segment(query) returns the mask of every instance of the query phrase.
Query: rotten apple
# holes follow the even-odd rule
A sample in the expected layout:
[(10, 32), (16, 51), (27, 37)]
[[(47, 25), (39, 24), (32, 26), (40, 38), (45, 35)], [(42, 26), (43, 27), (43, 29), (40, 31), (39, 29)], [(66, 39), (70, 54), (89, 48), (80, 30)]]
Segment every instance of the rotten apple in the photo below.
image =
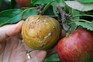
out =
[(55, 19), (48, 16), (40, 15), (35, 15), (28, 17), (24, 23), (22, 27), (22, 35), (25, 43), (28, 47), (32, 49), (43, 50), (47, 50), (51, 48), (56, 44), (60, 37), (61, 30), (59, 22)]
[(29, 5), (30, 5), (31, 1), (32, 0), (16, 0), (17, 4), (21, 7), (25, 7)]
[(77, 29), (77, 30), (68, 36), (62, 39), (58, 42), (57, 49), (58, 54), (62, 62), (93, 62), (93, 32), (85, 29)]

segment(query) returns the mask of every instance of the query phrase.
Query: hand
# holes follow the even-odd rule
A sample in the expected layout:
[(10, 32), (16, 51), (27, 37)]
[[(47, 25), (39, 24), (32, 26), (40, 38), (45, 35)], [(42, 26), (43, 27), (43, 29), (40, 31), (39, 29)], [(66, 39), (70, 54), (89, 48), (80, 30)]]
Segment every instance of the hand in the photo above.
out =
[(31, 57), (29, 60), (27, 57), (27, 50), (30, 49), (26, 47), (22, 41), (21, 36), (20, 34), (23, 22), (24, 21), (20, 21), (19, 23), (11, 25), (7, 25), (7, 26), (0, 27), (0, 62), (43, 62), (46, 56), (46, 51), (37, 51), (39, 50), (35, 51), (30, 52)]

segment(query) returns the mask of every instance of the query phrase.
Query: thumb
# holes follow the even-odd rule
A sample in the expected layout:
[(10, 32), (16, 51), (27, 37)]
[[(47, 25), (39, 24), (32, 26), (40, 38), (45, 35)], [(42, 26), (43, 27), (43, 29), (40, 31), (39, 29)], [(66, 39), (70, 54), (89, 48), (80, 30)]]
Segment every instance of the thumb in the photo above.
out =
[(20, 22), (16, 24), (8, 25), (1, 27), (0, 28), (0, 42), (5, 39), (11, 36), (15, 35), (20, 32), (22, 27), (23, 21), (20, 21)]

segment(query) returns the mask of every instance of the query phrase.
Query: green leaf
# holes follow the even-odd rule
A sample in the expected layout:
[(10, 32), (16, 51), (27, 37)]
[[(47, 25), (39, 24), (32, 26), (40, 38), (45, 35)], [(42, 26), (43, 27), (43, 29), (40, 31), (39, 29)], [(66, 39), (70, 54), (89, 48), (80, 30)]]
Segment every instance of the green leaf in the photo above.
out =
[(52, 4), (54, 14), (57, 15), (57, 4), (58, 3), (54, 2)]
[(79, 21), (80, 17), (75, 16), (77, 15), (81, 15), (79, 11), (69, 8), (69, 14), (71, 14), (73, 18), (72, 17), (73, 21)]
[(1, 12), (0, 13), (0, 17), (11, 17), (16, 15), (23, 11), (24, 10), (16, 9), (8, 9), (10, 10), (5, 10)]
[(35, 4), (46, 4), (54, 0), (32, 0), (32, 3)]
[(39, 14), (38, 13), (38, 11), (34, 9), (28, 9), (28, 10), (24, 12), (23, 17), (23, 19), (25, 19), (29, 17), (30, 16)]
[(93, 17), (93, 15), (87, 14), (83, 14), (85, 13), (81, 14), (83, 13), (79, 14), (75, 14), (73, 17), (73, 18), (76, 17), (86, 16)]
[(52, 55), (47, 58), (46, 58), (44, 62), (60, 62), (60, 60), (57, 53), (56, 53)]
[(81, 11), (88, 11), (93, 10), (93, 3), (87, 4), (81, 3), (77, 1), (65, 1), (68, 6), (74, 9)]
[(82, 3), (93, 3), (93, 0), (78, 0)]
[(82, 20), (78, 22), (75, 22), (76, 25), (81, 26), (84, 28), (88, 29), (89, 30), (93, 31), (93, 22), (88, 21), (84, 20)]
[(15, 23), (21, 20), (22, 19), (23, 11), (19, 9), (10, 9), (12, 10), (8, 10), (0, 12), (0, 26), (2, 26), (6, 24), (10, 24)]
[(72, 25), (71, 23), (71, 28), (70, 29), (71, 33), (75, 31), (77, 27), (77, 26), (74, 22)]
[(65, 5), (65, 1), (63, 0), (55, 0), (56, 2), (57, 3), (63, 5)]
[(5, 24), (10, 24), (18, 22), (23, 19), (25, 19), (30, 16), (33, 15), (37, 15), (38, 13), (38, 11), (34, 9), (30, 8), (24, 10), (18, 9), (13, 9), (0, 12), (0, 26), (7, 25)]
[(17, 15), (8, 20), (9, 21), (11, 22), (9, 22), (10, 24), (15, 23), (21, 21), (23, 13), (22, 11), (21, 13), (20, 13)]
[(68, 35), (74, 32), (78, 26), (74, 23), (73, 22), (70, 26), (70, 27), (69, 31), (65, 34)]

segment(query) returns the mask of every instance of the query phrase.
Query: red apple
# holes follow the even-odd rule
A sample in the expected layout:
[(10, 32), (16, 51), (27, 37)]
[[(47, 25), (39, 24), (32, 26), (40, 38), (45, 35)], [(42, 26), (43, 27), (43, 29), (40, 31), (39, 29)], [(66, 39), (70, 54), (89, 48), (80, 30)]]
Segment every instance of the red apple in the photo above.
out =
[(85, 29), (79, 29), (77, 30), (68, 36), (60, 40), (57, 46), (57, 51), (60, 58), (62, 62), (93, 62), (93, 32), (89, 31)]
[(24, 7), (28, 6), (31, 2), (31, 0), (16, 0), (16, 1), (20, 7)]

